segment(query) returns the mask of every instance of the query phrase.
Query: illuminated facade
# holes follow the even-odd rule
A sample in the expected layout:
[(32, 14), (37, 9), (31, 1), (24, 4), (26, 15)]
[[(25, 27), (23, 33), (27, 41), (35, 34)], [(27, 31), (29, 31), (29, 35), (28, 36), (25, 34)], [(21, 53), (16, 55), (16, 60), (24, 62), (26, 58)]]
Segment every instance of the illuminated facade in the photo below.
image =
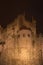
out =
[[(33, 18), (32, 21), (33, 22), (28, 22), (28, 21), (24, 19), (26, 18), (22, 15), (19, 16), (14, 20), (15, 21), (10, 24), (8, 24), (8, 25), (3, 31), (3, 35), (2, 33), (3, 39), (5, 42), (4, 48), (2, 54), (2, 59), (1, 59), (4, 65), (41, 65), (42, 64), (43, 56), (43, 37), (41, 36), (38, 37), (40, 38), (37, 37), (36, 30), (36, 22)], [(3, 61), (3, 59), (4, 59), (4, 60)]]

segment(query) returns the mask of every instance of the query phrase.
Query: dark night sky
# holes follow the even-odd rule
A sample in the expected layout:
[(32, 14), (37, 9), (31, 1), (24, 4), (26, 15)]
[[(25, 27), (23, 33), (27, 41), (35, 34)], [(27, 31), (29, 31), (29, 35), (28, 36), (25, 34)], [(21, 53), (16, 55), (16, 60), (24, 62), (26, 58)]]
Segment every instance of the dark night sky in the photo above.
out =
[(0, 6), (0, 24), (4, 27), (6, 27), (6, 25), (13, 21), (15, 17), (19, 14), (25, 13), (24, 12), (24, 10), (27, 18), (28, 20), (30, 17), (30, 20), (33, 15), (34, 17), (37, 21), (37, 30), (39, 34), (40, 32), (43, 33), (43, 2), (40, 0), (36, 1), (38, 0), (29, 0), (31, 1), (25, 0), (27, 1), (23, 0), (24, 1), (20, 0), (15, 0), (13, 1), (9, 1), (3, 2), (5, 1), (1, 2), (0, 3), (1, 3)]

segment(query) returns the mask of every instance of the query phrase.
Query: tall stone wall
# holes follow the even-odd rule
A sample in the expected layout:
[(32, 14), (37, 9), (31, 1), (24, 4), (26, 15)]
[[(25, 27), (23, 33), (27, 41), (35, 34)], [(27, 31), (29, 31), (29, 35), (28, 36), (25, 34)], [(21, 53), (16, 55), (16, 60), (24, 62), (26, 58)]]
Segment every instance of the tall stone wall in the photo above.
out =
[[(0, 55), (0, 65), (41, 65), (42, 64), (42, 59), (43, 59), (43, 45), (41, 46), (41, 44), (40, 44), (41, 42), (40, 42), (41, 40), (39, 38), (36, 37), (36, 27), (35, 27), (35, 23), (33, 22), (32, 23), (28, 22), (23, 18), (23, 16), (20, 16), (14, 20), (14, 22), (12, 24), (10, 24), (3, 30), (3, 38), (5, 42), (4, 47), (3, 47), (3, 52), (1, 53), (1, 55)], [(22, 21), (21, 19), (23, 19)], [(43, 44), (43, 42), (42, 43)], [(21, 21), (20, 21), (21, 20)], [(33, 20), (32, 20), (33, 21)], [(34, 24), (33, 23), (34, 23)], [(42, 51), (41, 51), (42, 50)]]

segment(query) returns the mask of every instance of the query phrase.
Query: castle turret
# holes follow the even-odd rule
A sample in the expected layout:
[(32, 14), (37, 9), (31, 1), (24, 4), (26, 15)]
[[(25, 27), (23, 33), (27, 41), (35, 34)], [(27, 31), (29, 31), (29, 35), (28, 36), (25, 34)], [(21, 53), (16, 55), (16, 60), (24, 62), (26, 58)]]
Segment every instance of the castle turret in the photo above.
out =
[(34, 35), (36, 35), (36, 21), (32, 16), (32, 20), (33, 28)]

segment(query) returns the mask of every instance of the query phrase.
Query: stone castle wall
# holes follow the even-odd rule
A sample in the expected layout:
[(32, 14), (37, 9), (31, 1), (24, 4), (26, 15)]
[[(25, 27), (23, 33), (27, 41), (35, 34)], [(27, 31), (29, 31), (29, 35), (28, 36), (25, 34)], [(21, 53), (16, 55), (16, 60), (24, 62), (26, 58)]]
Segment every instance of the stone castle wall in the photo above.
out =
[[(18, 16), (18, 18), (17, 18), (14, 21), (15, 21), (7, 26), (7, 28), (4, 29), (3, 31), (3, 34), (2, 35), (3, 35), (3, 40), (5, 41), (4, 47), (3, 47), (3, 51), (0, 57), (1, 57), (0, 62), (1, 65), (41, 65), (42, 64), (42, 60), (43, 60), (43, 42), (42, 42), (42, 45), (41, 45), (40, 39), (36, 37), (36, 26), (34, 21), (36, 20), (32, 21), (31, 23), (25, 20), (24, 16), (21, 16), (22, 15)], [(3, 61), (1, 62), (1, 61)], [(3, 63), (2, 63), (3, 62)]]

